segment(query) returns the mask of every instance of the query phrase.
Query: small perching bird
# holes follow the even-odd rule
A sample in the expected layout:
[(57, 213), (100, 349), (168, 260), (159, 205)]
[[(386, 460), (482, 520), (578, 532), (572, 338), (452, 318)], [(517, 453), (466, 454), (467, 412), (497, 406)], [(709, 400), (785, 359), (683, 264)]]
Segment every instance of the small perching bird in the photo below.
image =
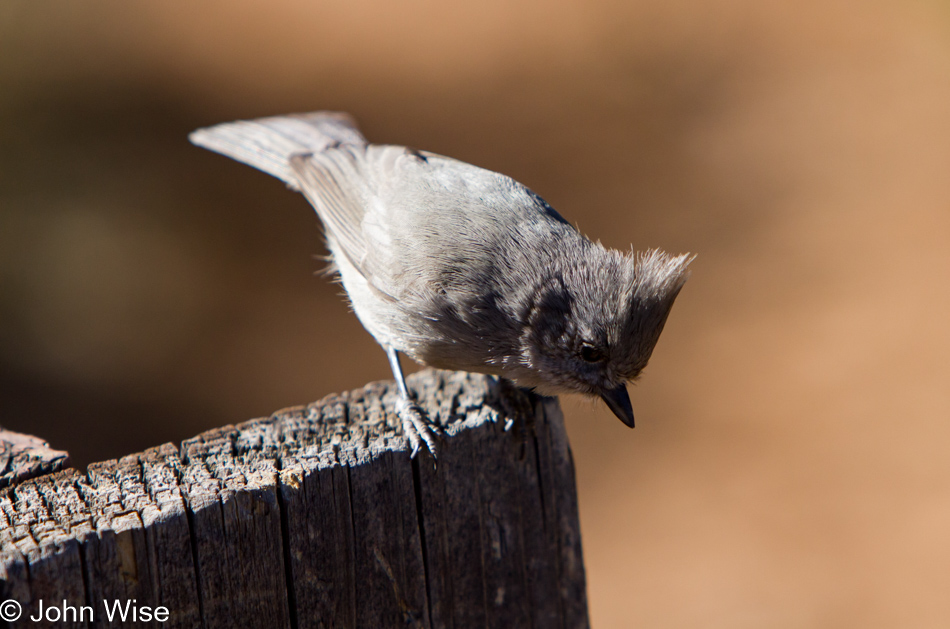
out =
[(657, 250), (625, 254), (586, 239), (536, 194), (509, 177), (446, 157), (400, 146), (368, 144), (348, 114), (316, 112), (220, 124), (193, 132), (189, 138), (195, 144), (241, 161), (279, 178), (306, 196), (322, 220), (332, 261), (361, 323), (387, 352), (400, 393), (397, 409), (414, 457), (423, 443), (435, 454), (433, 430), (407, 390), (399, 361), (400, 352), (423, 364), (439, 368), (495, 374), (547, 395), (571, 392), (599, 396), (624, 423), (633, 428), (634, 416), (626, 386), (647, 364), (674, 301), (688, 277), (689, 254), (672, 256)]

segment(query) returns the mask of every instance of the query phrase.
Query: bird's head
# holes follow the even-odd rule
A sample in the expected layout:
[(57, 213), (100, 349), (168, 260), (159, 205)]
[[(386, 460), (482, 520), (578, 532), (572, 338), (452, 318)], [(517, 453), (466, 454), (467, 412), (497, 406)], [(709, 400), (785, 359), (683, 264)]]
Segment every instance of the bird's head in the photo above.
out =
[(544, 394), (571, 392), (599, 396), (627, 426), (634, 426), (634, 416), (626, 386), (628, 382), (637, 378), (648, 362), (674, 302), (689, 275), (688, 266), (694, 257), (688, 254), (673, 256), (657, 250), (628, 254), (605, 248), (598, 243), (587, 242), (582, 253), (569, 257), (577, 263), (557, 270), (539, 291), (530, 311), (521, 346), (521, 358), (534, 373), (527, 384)]

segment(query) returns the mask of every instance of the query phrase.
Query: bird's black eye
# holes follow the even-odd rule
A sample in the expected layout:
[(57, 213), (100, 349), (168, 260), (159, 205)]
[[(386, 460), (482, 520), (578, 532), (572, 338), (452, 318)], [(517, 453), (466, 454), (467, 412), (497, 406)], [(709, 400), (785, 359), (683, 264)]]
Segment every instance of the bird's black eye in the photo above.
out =
[(580, 352), (580, 357), (585, 361), (591, 363), (595, 363), (603, 361), (606, 357), (605, 353), (599, 348), (591, 344), (586, 343), (582, 345)]

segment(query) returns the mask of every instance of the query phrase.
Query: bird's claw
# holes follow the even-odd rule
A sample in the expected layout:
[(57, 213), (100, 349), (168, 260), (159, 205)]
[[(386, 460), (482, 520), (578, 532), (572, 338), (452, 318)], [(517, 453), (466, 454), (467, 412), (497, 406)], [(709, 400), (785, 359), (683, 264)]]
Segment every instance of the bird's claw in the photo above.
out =
[(396, 411), (402, 423), (403, 430), (411, 448), (411, 458), (415, 458), (424, 444), (434, 459), (437, 458), (436, 435), (437, 428), (426, 420), (422, 410), (418, 405), (407, 399), (400, 397), (396, 404)]

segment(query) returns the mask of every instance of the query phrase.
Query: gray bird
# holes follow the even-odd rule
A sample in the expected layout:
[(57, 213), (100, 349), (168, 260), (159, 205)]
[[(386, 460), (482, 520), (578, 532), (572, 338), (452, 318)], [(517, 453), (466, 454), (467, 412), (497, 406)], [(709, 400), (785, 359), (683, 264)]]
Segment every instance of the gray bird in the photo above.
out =
[(633, 428), (635, 419), (625, 384), (638, 376), (647, 364), (676, 297), (689, 275), (690, 254), (672, 256), (657, 250), (625, 253), (607, 248), (584, 237), (533, 191), (504, 175), (432, 153), (397, 146), (369, 144), (348, 114), (316, 112), (221, 124), (191, 133), (190, 141), (271, 174), (305, 195), (322, 220), (332, 261), (361, 323), (387, 352), (400, 393), (397, 411), (415, 457), (423, 440), (432, 454), (436, 452), (432, 429), (406, 387), (399, 360), (400, 352), (423, 364), (438, 368), (493, 374), (548, 395), (572, 392), (600, 396), (621, 421)]

